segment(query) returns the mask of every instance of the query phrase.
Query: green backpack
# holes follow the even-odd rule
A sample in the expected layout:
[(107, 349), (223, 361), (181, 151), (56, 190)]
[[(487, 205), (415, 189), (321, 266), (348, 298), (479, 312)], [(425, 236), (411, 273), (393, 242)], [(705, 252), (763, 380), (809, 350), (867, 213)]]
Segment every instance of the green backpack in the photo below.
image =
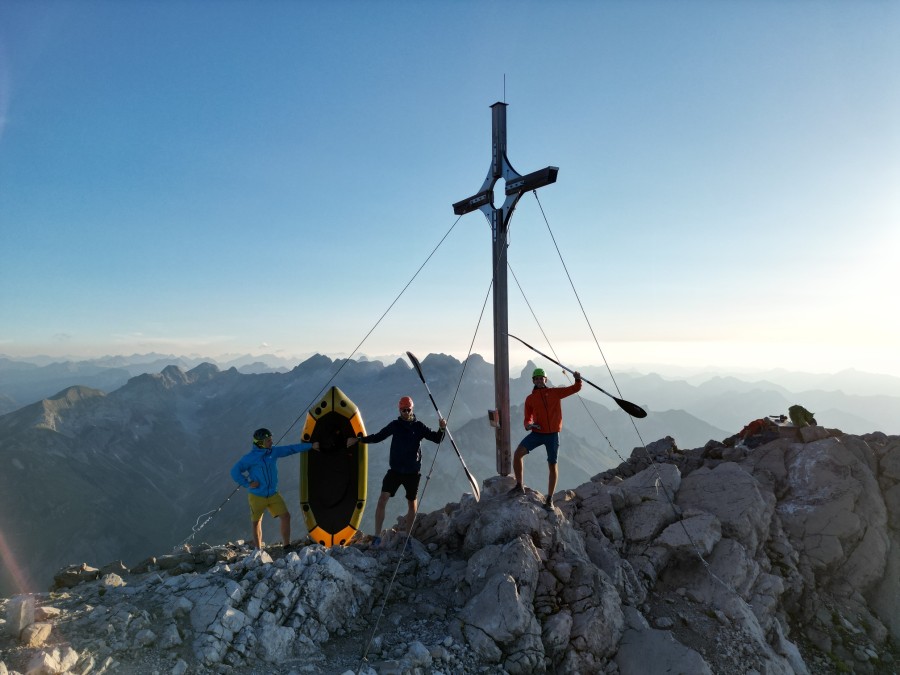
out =
[(798, 427), (813, 426), (817, 424), (813, 414), (800, 405), (794, 405), (789, 408), (789, 416), (793, 424)]

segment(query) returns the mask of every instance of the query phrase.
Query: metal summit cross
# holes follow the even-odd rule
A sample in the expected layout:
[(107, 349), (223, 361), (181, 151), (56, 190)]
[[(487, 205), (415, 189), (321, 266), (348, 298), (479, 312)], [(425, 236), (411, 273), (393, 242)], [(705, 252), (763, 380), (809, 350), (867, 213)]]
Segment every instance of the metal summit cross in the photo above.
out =
[[(509, 369), (507, 257), (509, 223), (516, 204), (524, 193), (553, 183), (557, 180), (558, 168), (551, 166), (523, 176), (514, 170), (507, 157), (506, 103), (498, 102), (492, 105), (492, 160), (487, 176), (479, 192), (468, 198), (453, 204), (454, 214), (461, 215), (480, 209), (485, 215), (492, 229), (493, 253), (494, 369), (496, 411), (491, 411), (496, 433), (497, 470), (499, 475), (508, 476), (511, 472)], [(494, 185), (502, 178), (505, 182), (505, 200), (499, 208), (494, 205)]]

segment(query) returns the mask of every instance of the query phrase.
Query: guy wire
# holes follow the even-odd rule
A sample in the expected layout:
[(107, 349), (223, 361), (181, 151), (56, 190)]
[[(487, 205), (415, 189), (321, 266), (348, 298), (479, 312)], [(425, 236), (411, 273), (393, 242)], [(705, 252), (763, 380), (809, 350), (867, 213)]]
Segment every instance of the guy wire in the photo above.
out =
[[(443, 442), (443, 437), (435, 450), (429, 470), (425, 478), (425, 484), (422, 489), (422, 498), (406, 534), (406, 539), (386, 590), (377, 616), (373, 625), (372, 631), (364, 647), (356, 673), (358, 674), (367, 658), (368, 652), (382, 617), (401, 563), (410, 546), (409, 541), (416, 522), (418, 518), (419, 511), (424, 503), (427, 490), (436, 463), (437, 455)], [(468, 353), (463, 363), (463, 368), (457, 382), (457, 386), (446, 417), (448, 427), (454, 404), (467, 368), (474, 344), (485, 310), (486, 306), (493, 284), (493, 279), (489, 285), (470, 345)]]
[[(661, 476), (658, 465), (653, 459), (648, 450), (633, 417), (628, 417), (640, 441), (640, 445), (657, 477), (657, 484), (668, 502), (670, 507), (676, 515), (681, 528), (703, 566), (711, 578), (733, 593), (745, 606), (746, 602), (738, 592), (713, 573), (712, 569), (687, 529), (674, 502), (674, 497), (670, 493)], [(533, 191), (548, 230), (583, 315), (614, 384), (617, 392), (622, 396), (617, 383), (600, 345), (568, 270), (536, 191)]]
[[(343, 359), (341, 363), (337, 369), (302, 411), (273, 444), (276, 445), (280, 443), (300, 420), (305, 417), (306, 413), (323, 394), (375, 330), (410, 286), (447, 238), (458, 223), (462, 216), (458, 216), (449, 229), (422, 263), (413, 275), (347, 358)], [(217, 509), (199, 515), (197, 521), (208, 513), (212, 513), (201, 525), (192, 527), (192, 533), (179, 545), (181, 546), (196, 535), (224, 506), (237, 491), (239, 487), (233, 491)]]

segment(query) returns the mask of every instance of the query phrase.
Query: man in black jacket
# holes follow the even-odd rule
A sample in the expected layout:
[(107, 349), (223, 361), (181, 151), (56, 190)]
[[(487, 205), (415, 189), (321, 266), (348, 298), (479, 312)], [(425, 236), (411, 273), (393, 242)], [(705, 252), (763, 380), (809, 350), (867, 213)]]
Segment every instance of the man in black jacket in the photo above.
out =
[(389, 468), (382, 482), (382, 490), (375, 510), (375, 545), (379, 544), (387, 501), (395, 495), (400, 486), (404, 486), (408, 505), (408, 512), (404, 521), (406, 526), (411, 526), (417, 510), (417, 494), (421, 473), (421, 442), (423, 438), (438, 444), (443, 439), (446, 422), (442, 417), (439, 421), (440, 430), (434, 431), (415, 418), (414, 405), (411, 397), (405, 396), (399, 400), (399, 417), (388, 424), (378, 432), (361, 438), (348, 438), (348, 448), (360, 441), (367, 443), (378, 443), (391, 436)]

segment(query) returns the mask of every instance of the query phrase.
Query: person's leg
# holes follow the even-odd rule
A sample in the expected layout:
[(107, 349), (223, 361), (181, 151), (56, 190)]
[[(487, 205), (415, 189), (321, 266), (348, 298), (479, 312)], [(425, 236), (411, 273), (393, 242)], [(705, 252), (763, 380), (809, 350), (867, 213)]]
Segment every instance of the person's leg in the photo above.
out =
[(385, 514), (386, 505), (389, 499), (395, 495), (397, 490), (403, 483), (403, 474), (396, 473), (393, 469), (389, 469), (382, 482), (381, 493), (376, 507), (375, 518), (375, 523), (376, 529), (375, 536), (379, 539), (382, 530)]
[(524, 463), (523, 458), (530, 451), (523, 445), (519, 445), (514, 453), (513, 462), (513, 467), (516, 484), (508, 491), (507, 495), (515, 496), (524, 494), (523, 478), (524, 472)]
[(377, 503), (375, 514), (375, 533), (376, 537), (380, 536), (382, 530), (382, 526), (384, 521), (386, 504), (391, 496), (389, 492), (382, 492)]
[(516, 485), (510, 490), (510, 494), (520, 494), (524, 493), (524, 456), (530, 453), (535, 447), (545, 444), (545, 435), (536, 433), (532, 431), (522, 439), (515, 451), (513, 459), (513, 468), (516, 481)]
[(284, 546), (288, 546), (290, 543), (291, 517), (283, 498), (278, 492), (267, 499), (267, 507), (272, 517), (279, 519), (280, 530)]
[(251, 523), (253, 544), (256, 549), (262, 549), (262, 517), (266, 507), (266, 501), (265, 499), (248, 492), (248, 502), (250, 509), (250, 517)]
[(519, 445), (515, 451), (513, 461), (513, 468), (517, 486), (523, 487), (524, 485), (523, 477), (524, 473), (524, 456), (529, 452), (523, 445)]
[(254, 545), (256, 549), (262, 549), (262, 520), (261, 518), (252, 523), (252, 533)]
[(289, 512), (286, 512), (280, 516), (279, 515), (281, 533), (284, 546), (288, 546), (291, 541), (291, 516)]
[(558, 479), (558, 464), (548, 464), (548, 470), (549, 474), (548, 487), (547, 499), (552, 501), (552, 497), (555, 491)]
[(558, 479), (558, 459), (559, 439), (558, 434), (553, 434), (548, 440), (546, 444), (548, 464), (548, 492), (546, 496), (545, 505), (548, 509), (552, 509), (552, 500), (556, 487)]
[(409, 529), (412, 527), (417, 511), (417, 499), (409, 500), (407, 500), (408, 506), (408, 511), (404, 519), (404, 525), (405, 529)]
[(411, 532), (417, 511), (417, 497), (421, 474), (416, 474), (407, 474), (403, 476), (402, 484), (405, 490), (405, 494), (408, 505), (408, 511), (404, 519), (404, 528)]
[(524, 456), (530, 453), (535, 447), (545, 444), (545, 435), (539, 434), (535, 432), (530, 432), (519, 444), (515, 451), (513, 459), (513, 467), (516, 483), (514, 487), (507, 493), (514, 496), (524, 493)]

